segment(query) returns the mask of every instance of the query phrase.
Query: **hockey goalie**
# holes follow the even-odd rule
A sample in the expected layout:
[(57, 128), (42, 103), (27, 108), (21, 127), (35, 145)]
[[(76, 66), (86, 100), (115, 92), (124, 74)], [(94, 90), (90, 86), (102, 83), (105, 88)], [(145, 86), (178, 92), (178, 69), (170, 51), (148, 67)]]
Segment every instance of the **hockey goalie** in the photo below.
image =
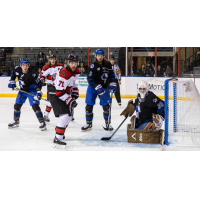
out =
[[(130, 118), (136, 110), (136, 115), (131, 118), (131, 125), (128, 125), (128, 137), (131, 135), (132, 141), (137, 143), (137, 141), (141, 143), (158, 143), (153, 140), (156, 138), (154, 133), (159, 133), (158, 136), (161, 134), (160, 131), (162, 127), (164, 120), (164, 101), (157, 97), (153, 92), (149, 91), (149, 84), (145, 81), (141, 81), (138, 85), (138, 92), (137, 96), (135, 100), (131, 100), (129, 101), (127, 106), (123, 112), (120, 114), (125, 116), (129, 114)], [(133, 137), (132, 133), (134, 133), (136, 137)], [(143, 135), (145, 139), (143, 139), (141, 135)], [(138, 134), (138, 138), (137, 140), (137, 136)]]

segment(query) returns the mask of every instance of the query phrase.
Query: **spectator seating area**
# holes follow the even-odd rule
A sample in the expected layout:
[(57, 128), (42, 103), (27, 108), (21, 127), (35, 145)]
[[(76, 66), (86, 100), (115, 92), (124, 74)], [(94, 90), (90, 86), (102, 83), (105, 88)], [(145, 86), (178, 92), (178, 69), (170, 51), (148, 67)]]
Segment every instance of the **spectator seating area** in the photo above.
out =
[[(88, 65), (88, 47), (74, 47), (70, 48), (60, 47), (58, 48), (54, 47), (43, 47), (39, 48), (33, 47), (35, 48), (26, 48), (24, 49), (24, 53), (20, 53), (19, 56), (20, 59), (25, 58), (29, 58), (30, 62), (34, 65), (35, 59), (37, 59), (37, 58), (39, 51), (41, 51), (46, 55), (48, 55), (50, 50), (56, 55), (59, 62), (63, 62), (67, 55), (71, 53), (78, 55), (79, 59), (79, 61), (85, 63), (83, 64)], [(117, 61), (118, 56), (119, 48), (120, 47), (111, 47), (110, 50), (110, 55), (114, 55)], [(94, 58), (95, 51), (98, 47), (90, 47), (89, 50), (89, 54), (90, 64)], [(99, 47), (103, 49), (105, 53), (105, 57), (107, 58), (107, 47)]]
[[(45, 55), (45, 56), (49, 55), (49, 51), (51, 51), (56, 55), (59, 62), (64, 64), (64, 60), (67, 58), (68, 54), (73, 54), (78, 55), (79, 59), (79, 62), (83, 62), (84, 66), (88, 66), (88, 47), (25, 47), (23, 53), (18, 53), (18, 55), (13, 55), (11, 54), (6, 56), (6, 58), (4, 61), (0, 61), (0, 76), (5, 72), (7, 72), (9, 76), (11, 73), (11, 69), (20, 64), (20, 60), (24, 59), (28, 59), (30, 61), (31, 67), (32, 68), (34, 68), (37, 72), (37, 65), (38, 55), (41, 50)], [(107, 58), (107, 47), (89, 47), (89, 64), (91, 64), (94, 58), (96, 49), (99, 48), (103, 49), (105, 53), (105, 58)], [(120, 47), (111, 47), (110, 50), (110, 55), (114, 55), (117, 63), (118, 60), (119, 52)]]

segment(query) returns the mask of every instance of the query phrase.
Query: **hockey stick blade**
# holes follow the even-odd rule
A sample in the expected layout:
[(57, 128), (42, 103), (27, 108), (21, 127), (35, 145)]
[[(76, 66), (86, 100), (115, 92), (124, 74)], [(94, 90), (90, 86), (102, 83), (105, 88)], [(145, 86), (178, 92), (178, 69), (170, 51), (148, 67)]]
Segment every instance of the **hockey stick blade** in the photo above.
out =
[(110, 140), (118, 130), (128, 117), (128, 113), (125, 118), (119, 126), (110, 137), (104, 137), (100, 139), (105, 141), (107, 140)]
[(103, 141), (109, 140), (112, 138), (110, 137), (104, 137), (100, 139), (103, 140), (105, 140)]

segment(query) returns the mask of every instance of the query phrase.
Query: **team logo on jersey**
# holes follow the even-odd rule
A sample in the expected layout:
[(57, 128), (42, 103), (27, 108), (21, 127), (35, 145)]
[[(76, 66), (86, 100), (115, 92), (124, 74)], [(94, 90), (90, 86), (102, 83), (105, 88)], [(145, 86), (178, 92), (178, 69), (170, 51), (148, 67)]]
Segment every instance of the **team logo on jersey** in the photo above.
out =
[(154, 100), (153, 98), (153, 102), (157, 103), (156, 102), (158, 101), (156, 97)]
[(32, 74), (33, 77), (37, 77), (36, 76), (35, 72), (34, 74)]
[(19, 73), (17, 72), (14, 74), (19, 75)]
[(53, 81), (54, 81), (56, 77), (56, 73), (54, 73), (51, 77)]
[(104, 82), (104, 84), (105, 84), (108, 77), (108, 74), (106, 73), (104, 73), (101, 77)]
[(90, 71), (89, 76), (92, 76), (92, 71)]
[(97, 68), (97, 71), (101, 70), (99, 69), (101, 68)]
[(94, 64), (93, 63), (90, 67), (90, 68), (94, 68)]

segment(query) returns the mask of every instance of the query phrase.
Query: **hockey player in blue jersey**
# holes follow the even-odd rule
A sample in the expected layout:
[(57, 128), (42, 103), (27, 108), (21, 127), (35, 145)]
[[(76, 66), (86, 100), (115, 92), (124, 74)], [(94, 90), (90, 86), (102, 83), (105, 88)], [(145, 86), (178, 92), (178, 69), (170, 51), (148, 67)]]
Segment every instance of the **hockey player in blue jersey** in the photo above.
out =
[[(113, 93), (116, 91), (117, 85), (114, 73), (112, 68), (111, 63), (104, 58), (104, 51), (101, 49), (97, 49), (95, 52), (95, 58), (93, 62), (93, 63), (88, 70), (88, 72), (87, 79), (89, 84), (87, 89), (86, 96), (86, 101), (85, 99), (86, 106), (85, 111), (86, 109), (86, 125), (85, 125), (81, 128), (83, 132), (92, 128), (93, 112), (93, 107), (95, 103), (97, 96), (97, 94), (100, 100), (100, 104), (103, 108), (103, 116), (105, 120), (106, 125), (106, 129), (104, 130), (108, 130), (112, 131), (113, 127), (109, 124), (109, 119), (108, 121), (109, 116), (110, 100), (111, 102), (110, 94), (111, 90)], [(110, 84), (108, 89), (108, 80)]]
[(18, 66), (17, 65), (11, 75), (11, 79), (9, 82), (8, 87), (13, 89), (13, 91), (16, 87), (16, 84), (15, 79), (18, 78), (20, 87), (20, 90), (27, 92), (31, 94), (36, 95), (35, 97), (20, 91), (18, 93), (14, 107), (14, 121), (9, 124), (8, 123), (8, 128), (12, 128), (19, 127), (19, 121), (21, 112), (21, 108), (22, 106), (25, 102), (28, 97), (29, 101), (29, 102), (37, 117), (40, 124), (39, 128), (43, 131), (44, 130), (46, 130), (46, 125), (44, 121), (43, 115), (40, 108), (39, 103), (40, 105), (40, 101), (39, 101), (42, 96), (41, 87), (42, 89), (42, 84), (40, 80), (37, 76), (35, 72), (31, 71), (29, 68), (29, 61), (25, 59), (20, 62), (20, 67)]

